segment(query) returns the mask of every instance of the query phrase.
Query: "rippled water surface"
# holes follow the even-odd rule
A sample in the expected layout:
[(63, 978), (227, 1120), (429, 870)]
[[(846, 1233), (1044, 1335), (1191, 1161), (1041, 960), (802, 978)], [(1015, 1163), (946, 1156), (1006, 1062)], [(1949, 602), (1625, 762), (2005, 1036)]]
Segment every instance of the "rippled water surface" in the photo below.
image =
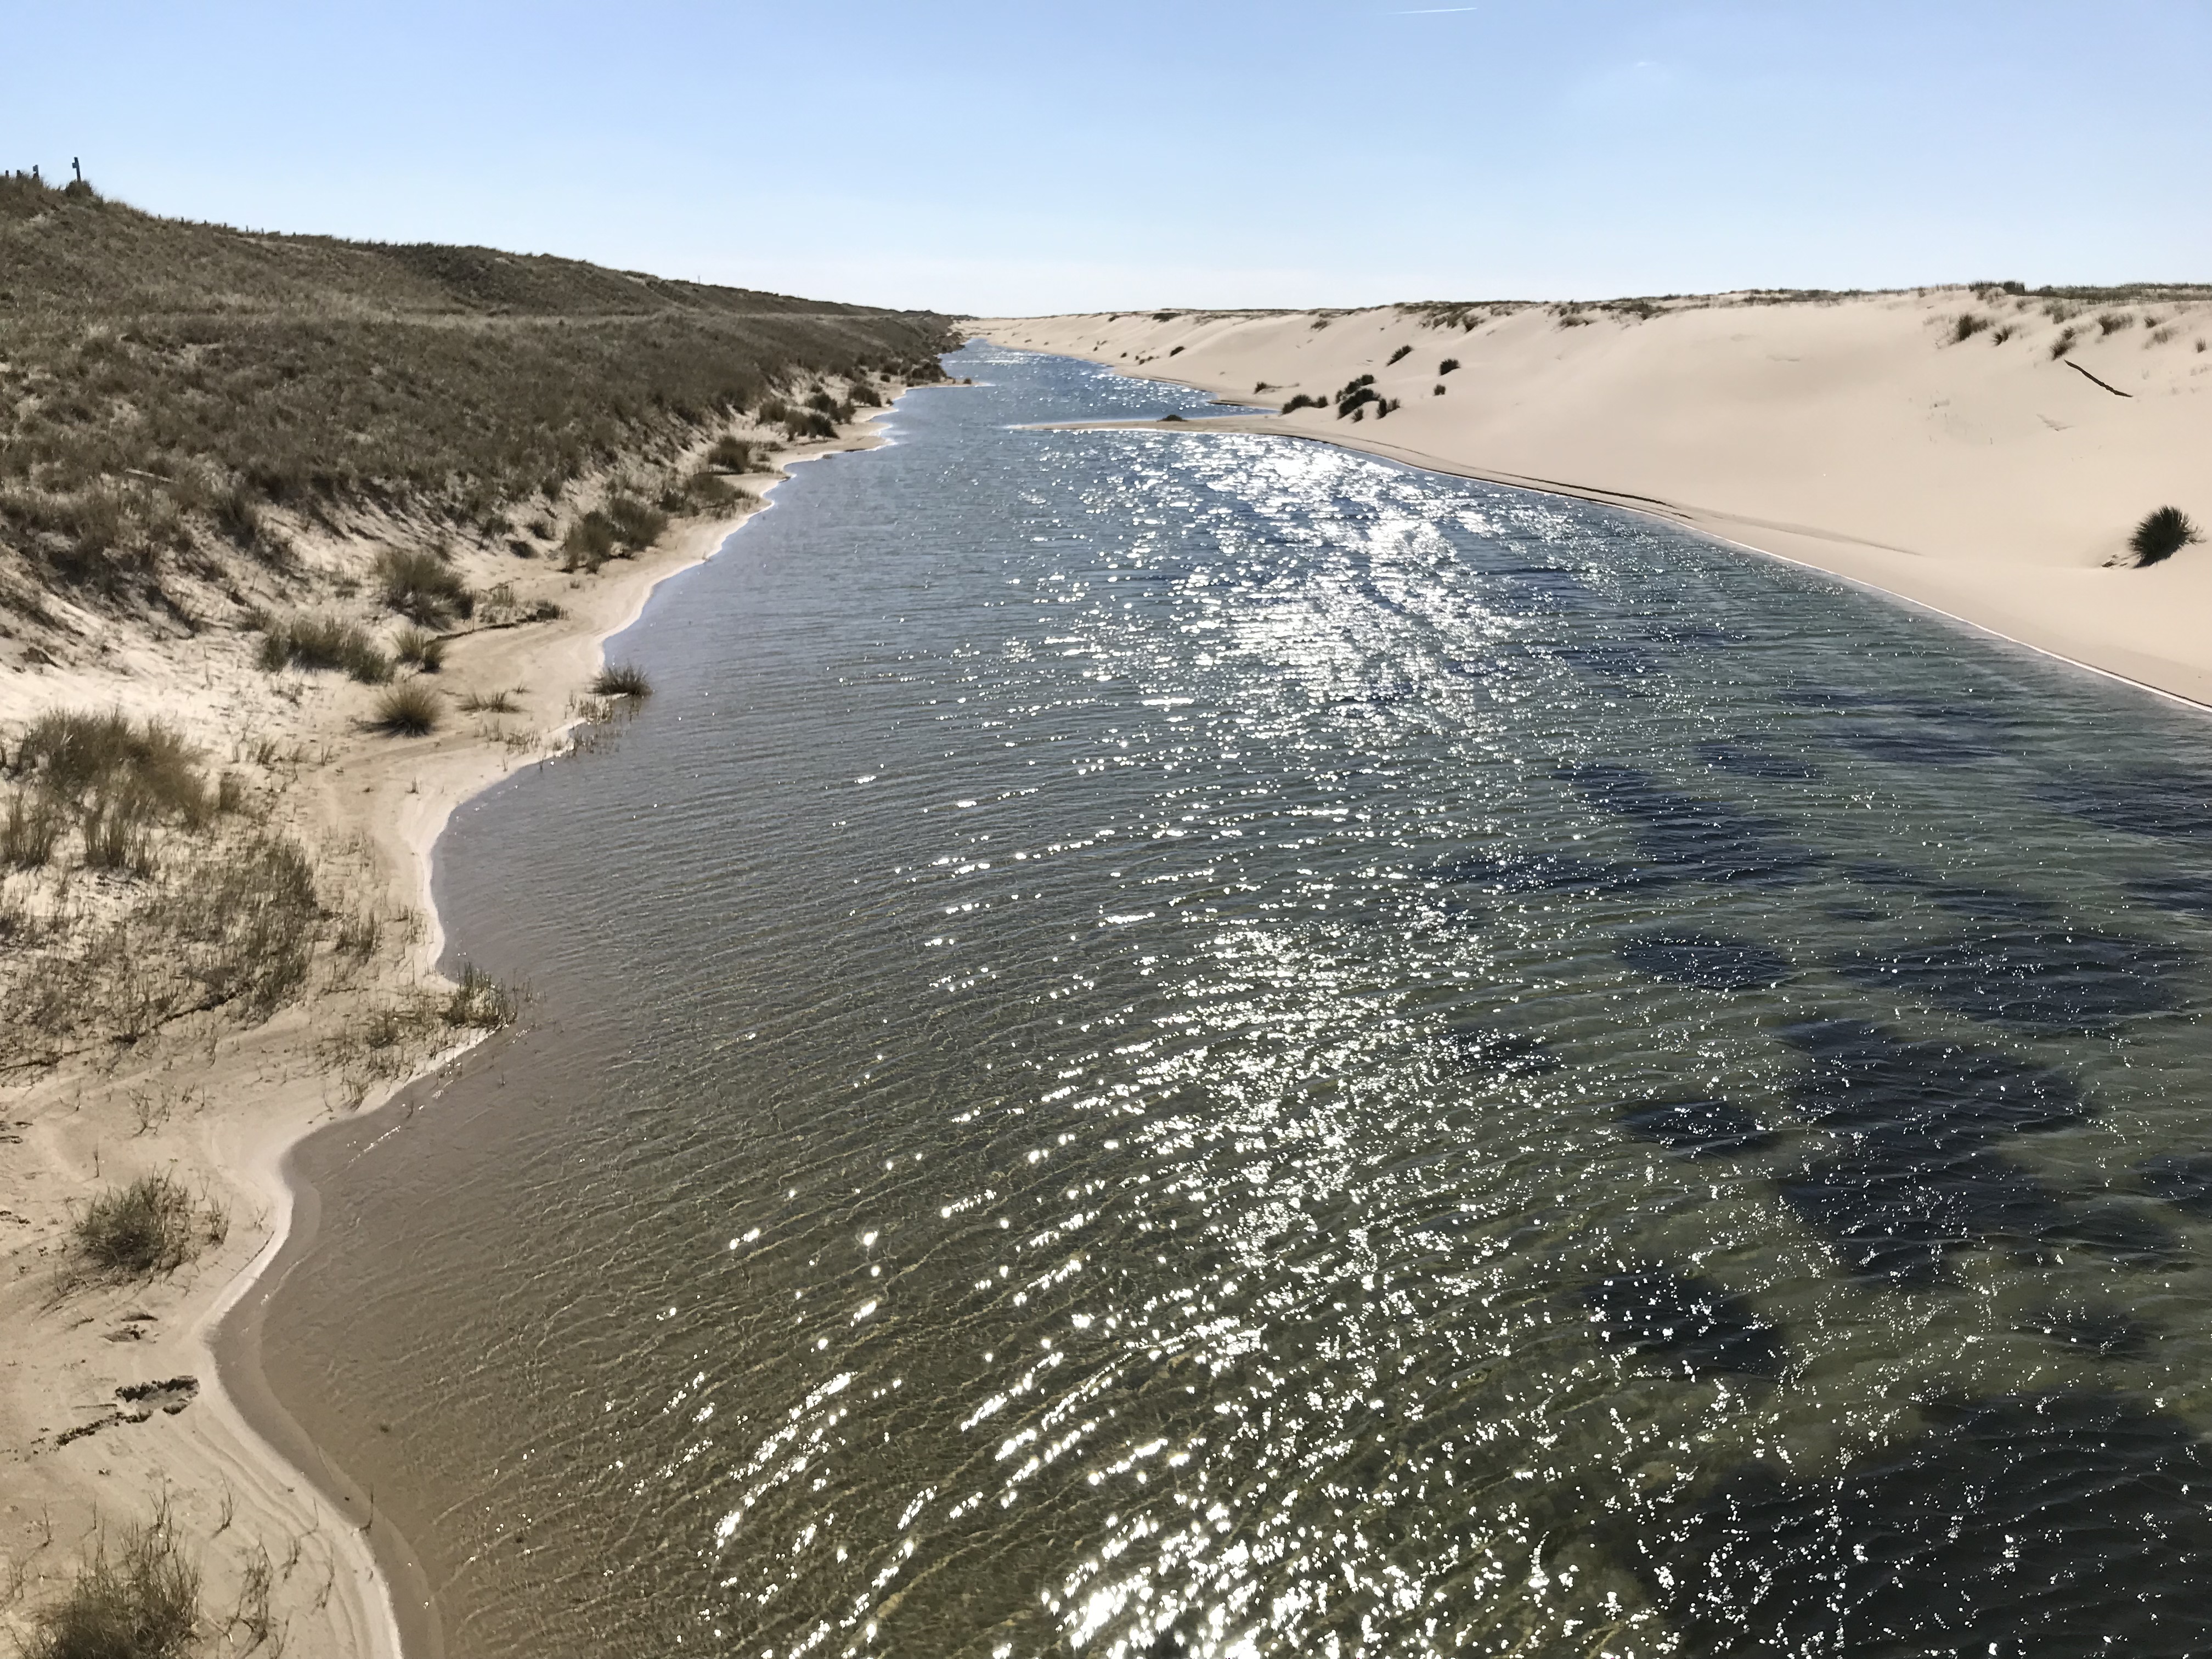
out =
[(277, 1297), (268, 1356), (283, 1397), (424, 1556), (452, 1650), (472, 1655), (2179, 1654), (2212, 1650), (2212, 1147), (2203, 1103), (2212, 753), (2202, 720), (1811, 575), (1618, 514), (1255, 435), (1014, 430), (1024, 420), (1201, 408), (1202, 399), (1071, 362), (971, 347), (956, 368), (988, 384), (908, 397), (890, 449), (808, 465), (713, 563), (666, 586), (617, 651), (650, 669), (658, 694), (610, 750), (520, 776), (463, 812), (441, 853), (459, 946), (536, 988), (535, 1026), (406, 1121), (316, 1143), (325, 1242)]

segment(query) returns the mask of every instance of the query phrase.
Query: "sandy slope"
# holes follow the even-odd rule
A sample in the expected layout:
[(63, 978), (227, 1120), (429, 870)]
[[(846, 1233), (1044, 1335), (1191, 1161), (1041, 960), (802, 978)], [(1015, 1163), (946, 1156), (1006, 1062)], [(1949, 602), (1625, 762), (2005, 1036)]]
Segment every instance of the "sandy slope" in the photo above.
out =
[[(446, 692), (514, 690), (519, 713), (452, 717), (434, 736), (395, 740), (362, 729), (372, 691), (333, 674), (265, 674), (253, 665), (252, 636), (212, 634), (181, 650), (116, 638), (93, 669), (15, 668), (0, 674), (0, 732), (51, 708), (119, 708), (180, 724), (214, 768), (229, 766), (276, 787), (275, 820), (319, 854), (323, 890), (392, 918), (392, 944), (349, 983), (326, 988), (256, 1029), (196, 1015), (114, 1054), (79, 1056), (52, 1068), (0, 1069), (0, 1626), (15, 1627), (64, 1587), (100, 1531), (143, 1521), (165, 1498), (204, 1579), (211, 1653), (253, 1650), (253, 1632), (231, 1617), (251, 1569), (264, 1556), (274, 1572), (270, 1610), (290, 1654), (393, 1659), (401, 1624), (421, 1629), (415, 1608), (394, 1609), (359, 1526), (267, 1448), (219, 1387), (210, 1342), (216, 1325), (279, 1246), (290, 1209), (280, 1165), (286, 1148), (319, 1121), (381, 1099), (457, 1051), (430, 1037), (381, 1079), (362, 1069), (358, 1035), (367, 1010), (436, 981), (441, 939), (428, 891), (428, 850), (455, 806), (509, 769), (561, 753), (608, 635), (634, 619), (655, 584), (712, 554), (743, 517), (684, 525), (652, 551), (586, 577), (483, 554), (466, 573), (478, 587), (507, 580), (523, 601), (551, 597), (566, 609), (561, 619), (471, 634), (455, 640), (437, 683)], [(167, 1169), (228, 1218), (228, 1237), (176, 1273), (139, 1285), (61, 1285), (71, 1213), (104, 1184)], [(139, 1414), (116, 1390), (178, 1377), (198, 1383), (181, 1409)], [(778, 463), (882, 442), (872, 420), (849, 436), (781, 453)], [(274, 750), (296, 759), (259, 767), (251, 757)]]
[[(1652, 316), (1628, 307), (1388, 307), (1345, 313), (1139, 313), (990, 320), (975, 326), (993, 342), (1088, 357), (1133, 373), (1171, 378), (1273, 410), (1297, 393), (1328, 397), (1363, 374), (1401, 406), (1381, 421), (1310, 409), (1231, 424), (1326, 438), (1448, 470), (1617, 500), (1928, 604), (2027, 643), (2205, 702), (2212, 696), (2212, 542), (2149, 569), (2107, 568), (2144, 513), (2170, 502), (2212, 528), (2212, 301), (2082, 306), (1957, 287), (1830, 300), (1734, 296), (1663, 302)], [(1963, 341), (1952, 337), (1962, 313), (1989, 324)], [(2063, 330), (2073, 331), (2067, 356), (2051, 356)]]

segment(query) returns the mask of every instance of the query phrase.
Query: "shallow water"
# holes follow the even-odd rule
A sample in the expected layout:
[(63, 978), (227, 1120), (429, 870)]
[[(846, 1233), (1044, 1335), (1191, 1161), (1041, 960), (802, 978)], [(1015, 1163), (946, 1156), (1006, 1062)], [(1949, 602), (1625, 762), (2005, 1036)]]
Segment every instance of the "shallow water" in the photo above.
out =
[(1013, 422), (1201, 409), (1203, 399), (1071, 362), (971, 346), (956, 368), (988, 383), (908, 398), (890, 449), (807, 465), (713, 563), (665, 586), (616, 652), (649, 667), (658, 695), (610, 750), (519, 776), (464, 811), (439, 852), (441, 900), (460, 949), (535, 988), (534, 1029), (405, 1121), (312, 1144), (323, 1243), (276, 1292), (265, 1340), (278, 1393), (423, 1554), (452, 1651), (488, 1655), (2181, 1653), (2212, 1647), (2212, 1134), (2202, 1098), (2212, 860), (2212, 735), (2200, 719), (1807, 574), (1602, 508), (1437, 477), (1298, 441), (1229, 434), (1012, 430)]

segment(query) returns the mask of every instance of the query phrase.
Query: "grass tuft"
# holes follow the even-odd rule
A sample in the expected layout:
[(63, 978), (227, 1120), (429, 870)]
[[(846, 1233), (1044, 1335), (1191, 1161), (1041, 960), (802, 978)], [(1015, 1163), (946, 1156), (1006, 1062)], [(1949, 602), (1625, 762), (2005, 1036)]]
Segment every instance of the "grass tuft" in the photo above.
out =
[(471, 691), (463, 696), (459, 705), (461, 712), (467, 714), (504, 713), (516, 712), (518, 708), (508, 690), (501, 690), (486, 694)]
[(386, 605), (423, 626), (441, 626), (453, 614), (466, 617), (473, 612), (474, 597), (459, 574), (435, 554), (418, 550), (385, 549), (376, 557), (374, 570), (380, 597)]
[(393, 639), (393, 653), (399, 661), (410, 665), (422, 673), (436, 673), (441, 669), (447, 642), (442, 636), (409, 626), (399, 630)]
[(635, 665), (609, 663), (599, 672), (592, 684), (592, 692), (600, 696), (624, 696), (640, 699), (651, 696), (651, 685), (643, 671)]
[(199, 1572), (186, 1558), (165, 1508), (149, 1523), (128, 1528), (112, 1558), (102, 1539), (61, 1599), (34, 1614), (31, 1638), (23, 1649), (28, 1659), (184, 1659), (196, 1650), (201, 1626)]
[(274, 673), (291, 665), (311, 670), (343, 670), (352, 678), (365, 684), (386, 684), (392, 677), (392, 664), (365, 629), (334, 617), (305, 617), (269, 624), (257, 659), (263, 669)]
[(443, 1018), (448, 1026), (493, 1030), (512, 1024), (517, 1014), (518, 998), (514, 991), (472, 963), (463, 963), (454, 988), (443, 1010)]
[(369, 723), (373, 727), (392, 736), (422, 736), (435, 731), (441, 714), (438, 693), (419, 681), (409, 681), (386, 690), (378, 698), (373, 708)]
[(2166, 560), (2183, 547), (2199, 542), (2202, 534), (2196, 524), (2181, 509), (2168, 505), (2149, 512), (2130, 534), (2129, 546), (2135, 554), (2137, 568)]
[(112, 1187), (93, 1200), (73, 1228), (73, 1238), (81, 1253), (99, 1271), (118, 1278), (142, 1279), (172, 1271), (192, 1259), (203, 1240), (189, 1193), (167, 1172), (140, 1176), (125, 1187)]
[(82, 806), (91, 799), (126, 805), (131, 817), (149, 823), (173, 817), (192, 829), (205, 823), (212, 811), (209, 794), (194, 763), (197, 753), (174, 728), (155, 719), (140, 725), (117, 710), (100, 714), (54, 709), (35, 720), (19, 743), (8, 769), (56, 800)]

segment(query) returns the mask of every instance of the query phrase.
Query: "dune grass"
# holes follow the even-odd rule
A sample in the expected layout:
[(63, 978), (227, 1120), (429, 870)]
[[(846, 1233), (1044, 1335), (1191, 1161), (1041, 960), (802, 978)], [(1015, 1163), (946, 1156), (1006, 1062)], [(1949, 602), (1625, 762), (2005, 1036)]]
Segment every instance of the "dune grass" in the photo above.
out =
[(392, 664), (365, 629), (335, 617), (310, 616), (269, 623), (257, 658), (262, 669), (273, 672), (292, 666), (322, 671), (343, 670), (353, 679), (364, 684), (383, 684), (392, 678)]
[(401, 662), (411, 665), (424, 673), (436, 673), (441, 670), (447, 642), (443, 637), (417, 628), (407, 627), (400, 629), (392, 639), (393, 655)]
[(21, 1650), (29, 1659), (182, 1659), (197, 1651), (202, 1629), (200, 1574), (185, 1553), (165, 1507), (148, 1523), (127, 1528), (112, 1554), (101, 1537), (60, 1600), (35, 1612), (30, 1635)]
[(2158, 563), (2202, 538), (2200, 528), (2179, 508), (2166, 505), (2146, 514), (2131, 532), (2129, 542), (2137, 568)]
[(392, 686), (380, 694), (374, 703), (368, 722), (372, 728), (392, 736), (423, 736), (436, 731), (443, 709), (437, 692), (416, 679)]
[(463, 963), (455, 986), (441, 1012), (447, 1026), (492, 1030), (514, 1023), (520, 1006), (517, 993), (472, 963)]
[(469, 617), (474, 610), (475, 597), (459, 574), (434, 552), (409, 549), (385, 549), (375, 556), (374, 576), (383, 604), (421, 625), (441, 626), (453, 616)]
[(596, 676), (592, 689), (594, 694), (602, 696), (622, 696), (641, 700), (651, 695), (651, 684), (642, 669), (633, 664), (609, 662)]
[(168, 1174), (143, 1175), (123, 1187), (111, 1187), (92, 1200), (72, 1229), (73, 1241), (86, 1261), (99, 1272), (118, 1278), (143, 1279), (173, 1270), (192, 1259), (204, 1238), (190, 1194)]

